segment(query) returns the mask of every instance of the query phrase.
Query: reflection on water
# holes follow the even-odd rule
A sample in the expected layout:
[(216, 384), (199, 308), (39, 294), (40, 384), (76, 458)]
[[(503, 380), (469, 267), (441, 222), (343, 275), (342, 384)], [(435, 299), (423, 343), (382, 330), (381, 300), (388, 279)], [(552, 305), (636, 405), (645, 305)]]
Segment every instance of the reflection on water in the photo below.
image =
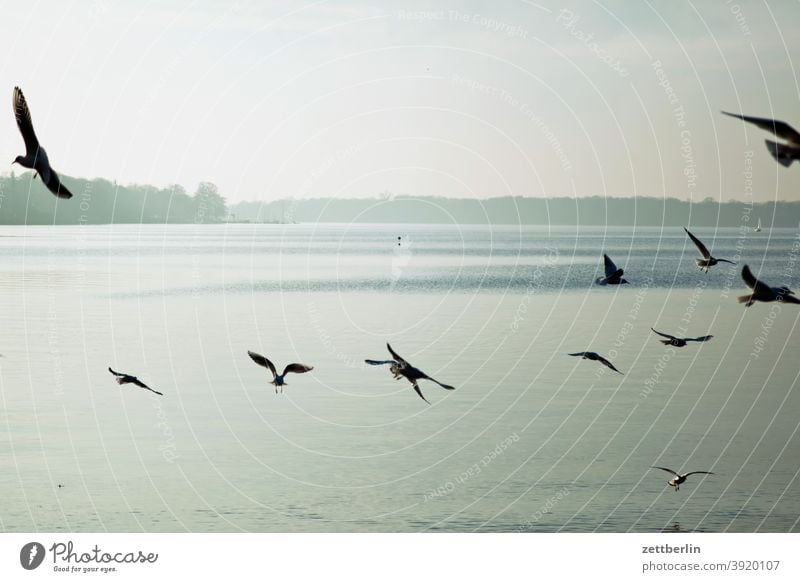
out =
[[(795, 232), (775, 230), (742, 238), (736, 230), (695, 229), (716, 255), (741, 262), (702, 274), (693, 265), (696, 250), (681, 229), (571, 229), (324, 225), (234, 225), (214, 227), (2, 227), (0, 339), (0, 482), (5, 493), (0, 529), (19, 531), (799, 531), (800, 500), (797, 473), (797, 326), (800, 309), (774, 304), (742, 308), (734, 298), (744, 291), (738, 269), (746, 261), (770, 283), (796, 285), (792, 255)], [(385, 369), (365, 366), (364, 357), (388, 357), (386, 341), (430, 375), (457, 388), (453, 393), (423, 384), (430, 407), (420, 400), (407, 382), (395, 382)], [(263, 371), (247, 357), (251, 349), (280, 362), (303, 361), (315, 367), (309, 374), (291, 376), (283, 395), (275, 395)], [(686, 470), (709, 469), (716, 474), (672, 490), (648, 468), (655, 463)], [(603, 251), (610, 253), (632, 284), (620, 290), (594, 287)], [(710, 343), (670, 350), (654, 338), (649, 327), (674, 333), (715, 335)], [(166, 395), (162, 398), (112, 381), (107, 366), (129, 371)], [(626, 373), (623, 377), (565, 354), (590, 349), (606, 355)], [(395, 246), (400, 235), (411, 243), (399, 260)]]

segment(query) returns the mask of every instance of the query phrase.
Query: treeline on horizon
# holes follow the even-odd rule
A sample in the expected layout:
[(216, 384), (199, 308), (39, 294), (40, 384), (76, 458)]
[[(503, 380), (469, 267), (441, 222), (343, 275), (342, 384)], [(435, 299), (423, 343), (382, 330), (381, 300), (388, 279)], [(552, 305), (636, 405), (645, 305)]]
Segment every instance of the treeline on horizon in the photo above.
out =
[(459, 224), (485, 224), (651, 226), (729, 226), (754, 225), (759, 217), (765, 227), (797, 227), (800, 222), (800, 201), (776, 201), (757, 203), (742, 201), (717, 202), (709, 197), (696, 203), (675, 198), (637, 197), (602, 197), (598, 196), (541, 198), (516, 196), (481, 199), (458, 199), (433, 196), (385, 195), (375, 198), (341, 198), (284, 199), (268, 202), (244, 202), (228, 205), (215, 184), (202, 181), (191, 196), (180, 184), (162, 188), (146, 185), (122, 185), (100, 178), (89, 180), (68, 178), (64, 181), (74, 195), (72, 199), (62, 200), (49, 193), (39, 180), (26, 173), (18, 176), (13, 174), (0, 177), (0, 224), (58, 225), (128, 223), (215, 224), (230, 220), (240, 222), (316, 223), (321, 222)]
[(59, 225), (133, 223), (220, 223), (226, 220), (228, 212), (226, 202), (212, 182), (201, 182), (193, 195), (189, 195), (181, 185), (174, 185), (161, 189), (146, 185), (120, 185), (101, 178), (90, 180), (68, 178), (62, 181), (74, 195), (71, 199), (60, 199), (52, 195), (32, 173), (0, 175), (0, 225), (34, 225), (55, 224)]
[(231, 215), (240, 221), (313, 223), (322, 222), (464, 224), (493, 224), (619, 226), (755, 226), (759, 217), (764, 227), (797, 227), (800, 222), (800, 201), (783, 201), (758, 203), (734, 201), (720, 203), (710, 198), (697, 203), (671, 198), (641, 197), (602, 197), (598, 196), (542, 198), (524, 197), (500, 197), (484, 199), (458, 199), (428, 196), (424, 197), (397, 196), (366, 199), (333, 199), (327, 198), (283, 200), (268, 202), (242, 202), (230, 206)]

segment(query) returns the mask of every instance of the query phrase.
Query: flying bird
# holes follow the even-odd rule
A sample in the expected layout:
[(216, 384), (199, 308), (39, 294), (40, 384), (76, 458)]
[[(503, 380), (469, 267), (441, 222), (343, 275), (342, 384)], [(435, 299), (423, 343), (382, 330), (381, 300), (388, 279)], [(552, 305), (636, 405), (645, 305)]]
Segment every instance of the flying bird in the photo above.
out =
[(628, 281), (621, 277), (624, 273), (623, 269), (619, 269), (609, 257), (607, 254), (603, 254), (604, 260), (605, 277), (598, 277), (595, 282), (596, 284), (603, 285), (609, 285), (628, 284)]
[(15, 86), (13, 93), (13, 108), (17, 124), (24, 141), (26, 150), (25, 156), (17, 156), (12, 164), (17, 163), (26, 168), (34, 170), (40, 177), (48, 189), (59, 198), (69, 199), (73, 196), (66, 187), (60, 183), (59, 177), (51, 167), (45, 150), (39, 143), (34, 131), (30, 111), (24, 96), (20, 88)]
[(696, 265), (702, 270), (708, 273), (710, 268), (720, 262), (724, 262), (735, 265), (737, 263), (724, 259), (718, 259), (713, 257), (705, 245), (689, 231), (684, 226), (684, 230), (697, 247), (703, 258), (701, 259), (695, 259)]
[(767, 302), (778, 301), (782, 301), (787, 303), (800, 304), (800, 299), (794, 296), (794, 292), (785, 286), (777, 287), (771, 287), (756, 278), (750, 270), (748, 265), (744, 265), (742, 272), (742, 277), (747, 286), (753, 290), (751, 294), (738, 297), (738, 303), (744, 303), (747, 308), (757, 301)]
[(278, 387), (281, 387), (281, 392), (283, 392), (283, 386), (287, 385), (284, 378), (289, 373), (305, 373), (313, 370), (313, 366), (297, 363), (291, 363), (284, 368), (282, 374), (278, 375), (275, 367), (271, 361), (265, 357), (249, 350), (248, 354), (255, 363), (268, 369), (272, 372), (273, 379), (270, 383), (275, 386), (275, 392), (278, 393)]
[(609, 361), (595, 352), (584, 351), (586, 352), (571, 353), (567, 355), (574, 356), (579, 356), (583, 359), (598, 361), (605, 366), (620, 374), (625, 375), (621, 372)]
[(701, 336), (696, 338), (678, 338), (674, 336), (660, 332), (651, 327), (653, 332), (667, 339), (658, 341), (665, 345), (671, 345), (675, 347), (683, 347), (687, 345), (687, 342), (705, 342), (715, 337), (712, 335)]
[(109, 367), (108, 369), (110, 373), (116, 376), (117, 383), (121, 385), (131, 383), (142, 388), (146, 389), (159, 395), (162, 396), (164, 395), (160, 392), (154, 390), (141, 381), (136, 377), (128, 374), (120, 373), (115, 371)]
[(747, 122), (752, 123), (761, 128), (771, 132), (780, 138), (784, 139), (786, 143), (777, 143), (769, 140), (765, 140), (767, 148), (775, 160), (784, 167), (790, 166), (793, 161), (800, 159), (800, 134), (786, 122), (765, 118), (751, 117), (722, 111), (723, 114), (740, 119)]
[(685, 482), (688, 476), (695, 474), (704, 474), (713, 475), (714, 473), (707, 471), (695, 471), (684, 474), (680, 474), (676, 472), (671, 469), (663, 467), (652, 466), (651, 468), (654, 468), (662, 470), (672, 474), (674, 477), (667, 481), (668, 485), (675, 488), (676, 493), (679, 489), (681, 484)]
[(404, 378), (410, 382), (416, 392), (426, 403), (431, 404), (423, 395), (418, 384), (418, 380), (423, 379), (429, 380), (448, 390), (454, 390), (454, 387), (441, 383), (413, 366), (395, 352), (387, 342), (387, 348), (394, 359), (390, 360), (374, 360), (368, 359), (364, 362), (371, 365), (390, 365), (389, 369), (396, 380)]

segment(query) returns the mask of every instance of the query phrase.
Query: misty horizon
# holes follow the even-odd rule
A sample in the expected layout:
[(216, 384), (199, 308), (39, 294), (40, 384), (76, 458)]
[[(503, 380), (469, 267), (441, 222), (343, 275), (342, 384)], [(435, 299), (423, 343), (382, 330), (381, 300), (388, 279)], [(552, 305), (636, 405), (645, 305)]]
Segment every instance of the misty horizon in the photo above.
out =
[(489, 224), (663, 226), (747, 226), (759, 217), (765, 227), (796, 227), (800, 222), (800, 201), (781, 200), (762, 202), (734, 199), (722, 202), (708, 197), (698, 201), (682, 200), (676, 197), (637, 196), (633, 197), (588, 195), (580, 197), (497, 196), (482, 198), (459, 198), (430, 195), (397, 194), (385, 191), (376, 195), (360, 197), (283, 197), (267, 202), (255, 201), (229, 202), (226, 195), (212, 182), (202, 182), (192, 194), (178, 183), (164, 188), (140, 184), (121, 185), (105, 179), (88, 180), (65, 177), (64, 182), (73, 189), (74, 199), (62, 202), (52, 196), (31, 173), (0, 176), (0, 224), (183, 224), (217, 224), (227, 222), (280, 223), (373, 222), (433, 224)]
[[(648, 4), (606, 8), (590, 2), (486, 5), (479, 2), (438, 3), (408, 2), (399, 8), (355, 0), (299, 8), (278, 3), (200, 1), (176, 20), (166, 6), (140, 12), (134, 4), (86, 2), (71, 8), (52, 0), (7, 6), (0, 30), (11, 41), (4, 68), (9, 94), (14, 84), (24, 88), (42, 140), (59, 171), (66, 174), (167, 188), (171, 184), (215, 183), (230, 202), (311, 196), (349, 198), (384, 190), (460, 198), (546, 194), (697, 197), (700, 192), (722, 201), (741, 195), (750, 172), (757, 202), (794, 196), (800, 189), (800, 172), (778, 172), (764, 145), (765, 133), (720, 111), (772, 117), (798, 124), (797, 93), (788, 82), (800, 39), (781, 28), (794, 21), (794, 7), (780, 2), (768, 9), (747, 1), (726, 6), (677, 4), (666, 9)], [(13, 160), (21, 145), (12, 115), (0, 116), (0, 160)], [(20, 41), (20, 22), (38, 22), (25, 30), (25, 43)], [(82, 30), (81, 43), (74, 44), (74, 30)]]

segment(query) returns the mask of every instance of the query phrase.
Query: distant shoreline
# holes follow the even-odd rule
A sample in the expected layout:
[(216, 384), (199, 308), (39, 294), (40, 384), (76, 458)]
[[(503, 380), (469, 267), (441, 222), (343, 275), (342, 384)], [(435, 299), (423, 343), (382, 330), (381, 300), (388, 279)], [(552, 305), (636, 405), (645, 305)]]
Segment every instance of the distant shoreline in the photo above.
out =
[(695, 226), (749, 227), (760, 219), (765, 228), (776, 227), (796, 228), (800, 222), (800, 201), (755, 202), (734, 200), (726, 202), (717, 202), (709, 198), (696, 202), (683, 201), (676, 198), (639, 197), (631, 198), (589, 196), (577, 198), (498, 197), (483, 199), (465, 199), (434, 197), (416, 197), (403, 195), (379, 198), (343, 199), (315, 198), (266, 202), (241, 202), (230, 206), (229, 211), (239, 219), (257, 220), (266, 217), (284, 216), (301, 223), (466, 224), (569, 226)]
[(385, 193), (373, 198), (283, 198), (265, 202), (256, 201), (229, 203), (213, 183), (202, 182), (191, 196), (180, 184), (161, 189), (146, 185), (122, 185), (102, 179), (86, 180), (66, 178), (66, 182), (75, 194), (70, 200), (57, 199), (27, 174), (0, 176), (0, 225), (153, 224), (284, 224), (307, 223), (464, 224), (578, 226), (707, 226), (748, 227), (760, 219), (765, 228), (796, 228), (800, 223), (800, 201), (775, 201), (761, 202), (734, 200), (719, 202), (709, 196), (697, 202), (663, 197), (612, 197), (594, 196), (541, 198), (528, 196), (504, 196), (479, 199)]

